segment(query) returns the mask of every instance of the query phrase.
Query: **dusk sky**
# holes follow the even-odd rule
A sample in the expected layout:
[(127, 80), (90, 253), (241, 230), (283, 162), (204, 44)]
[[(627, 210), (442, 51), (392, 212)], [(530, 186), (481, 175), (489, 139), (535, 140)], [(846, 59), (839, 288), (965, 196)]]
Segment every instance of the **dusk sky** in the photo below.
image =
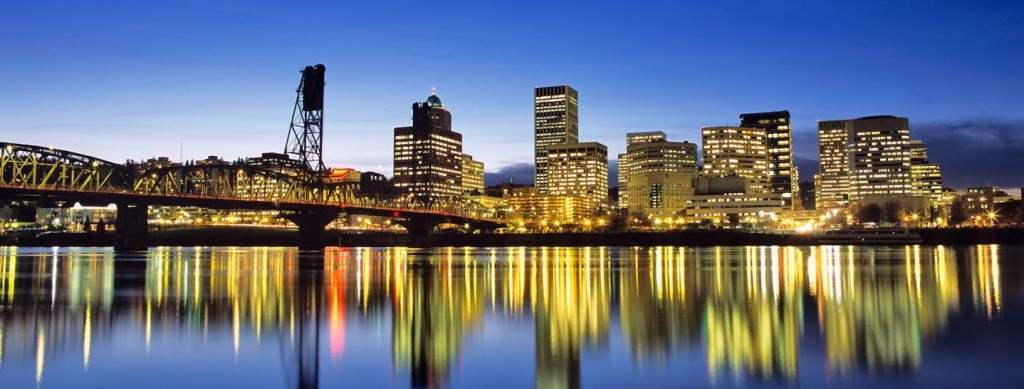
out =
[(533, 87), (568, 84), (580, 91), (580, 140), (607, 144), (611, 161), (624, 150), (626, 132), (664, 130), (671, 140), (700, 143), (700, 126), (737, 125), (740, 113), (789, 109), (793, 117), (796, 158), (803, 181), (817, 173), (816, 121), (888, 114), (910, 118), (912, 138), (926, 141), (932, 161), (941, 163), (947, 187), (997, 185), (1014, 192), (1024, 184), (1024, 72), (1024, 2), (1012, 1), (806, 1), (647, 1), (625, 2), (572, 1), (462, 2), (457, 1), (321, 2), (183, 0), (179, 1), (59, 1), (4, 2), (0, 20), (0, 141), (52, 146), (119, 162), (163, 156), (198, 160), (214, 154), (229, 160), (283, 150), (301, 68), (319, 63), (327, 65), (324, 145), (326, 165), (391, 173), (393, 127), (411, 125), (411, 104), (426, 99), (432, 87), (452, 113), (454, 129), (464, 135), (464, 151), (485, 163), (489, 181), (532, 181)]

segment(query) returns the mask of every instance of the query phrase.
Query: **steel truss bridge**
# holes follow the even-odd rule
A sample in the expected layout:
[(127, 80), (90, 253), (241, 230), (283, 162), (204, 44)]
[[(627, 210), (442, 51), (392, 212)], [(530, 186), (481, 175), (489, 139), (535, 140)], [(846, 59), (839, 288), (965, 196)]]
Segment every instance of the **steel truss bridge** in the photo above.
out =
[(320, 238), (324, 227), (343, 213), (389, 217), (409, 230), (410, 234), (423, 238), (433, 227), (442, 223), (467, 224), (482, 229), (494, 229), (505, 225), (506, 221), (488, 217), (488, 210), (477, 203), (463, 200), (423, 204), (405, 198), (381, 199), (371, 196), (361, 196), (356, 186), (349, 183), (332, 183), (307, 175), (293, 175), (252, 166), (224, 164), (196, 164), (146, 169), (134, 164), (120, 164), (80, 153), (47, 147), (0, 142), (0, 199), (59, 205), (73, 203), (102, 206), (113, 203), (118, 205), (116, 246), (119, 250), (145, 249), (146, 207), (151, 205), (162, 206), (183, 206), (223, 209), (276, 210), (300, 227), (300, 248), (323, 248)]

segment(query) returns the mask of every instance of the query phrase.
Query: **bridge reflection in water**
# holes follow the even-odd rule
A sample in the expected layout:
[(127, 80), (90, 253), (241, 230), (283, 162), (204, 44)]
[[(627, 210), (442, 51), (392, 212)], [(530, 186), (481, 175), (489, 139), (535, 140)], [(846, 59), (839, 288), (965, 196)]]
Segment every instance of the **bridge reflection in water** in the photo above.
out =
[[(679, 363), (674, 355), (701, 353), (706, 380), (799, 380), (802, 369), (822, 369), (821, 364), (808, 365), (800, 354), (811, 343), (822, 343), (827, 375), (921, 372), (923, 347), (945, 334), (952, 315), (967, 306), (983, 321), (998, 317), (1002, 309), (1000, 253), (998, 246), (873, 248), (827, 246), (811, 248), (775, 247), (687, 249), (668, 247), (649, 248), (331, 249), (310, 258), (290, 249), (154, 249), (137, 257), (116, 255), (107, 250), (3, 248), (0, 257), (0, 382), (51, 387), (76, 382), (131, 386), (161, 379), (179, 386), (209, 384), (209, 380), (290, 387), (317, 387), (334, 371), (323, 366), (360, 365), (343, 379), (394, 385), (397, 379), (418, 387), (435, 387), (457, 382), (466, 349), (475, 347), (474, 339), (513, 335), (486, 331), (488, 321), (532, 321), (534, 383), (541, 387), (576, 387), (582, 384), (581, 364), (589, 349), (608, 350), (616, 341), (625, 345), (630, 363), (623, 369)], [(479, 350), (480, 358), (499, 364), (504, 350)], [(345, 358), (355, 349), (358, 353), (388, 355), (385, 361)], [(139, 372), (109, 373), (121, 365)]]

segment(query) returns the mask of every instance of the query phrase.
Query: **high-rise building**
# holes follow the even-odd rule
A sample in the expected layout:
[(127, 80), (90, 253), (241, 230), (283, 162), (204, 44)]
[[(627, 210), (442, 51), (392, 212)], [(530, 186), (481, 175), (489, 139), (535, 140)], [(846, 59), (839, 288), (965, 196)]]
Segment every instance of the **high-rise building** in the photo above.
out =
[(549, 175), (548, 146), (562, 144), (573, 144), (578, 142), (579, 131), (578, 110), (578, 92), (567, 85), (560, 86), (538, 87), (534, 90), (535, 169), (535, 177), (534, 184), (539, 194), (548, 194)]
[(824, 211), (846, 207), (853, 203), (877, 203), (896, 201), (906, 210), (918, 210), (926, 207), (928, 202), (941, 200), (941, 172), (938, 165), (929, 164), (925, 144), (910, 141), (908, 118), (885, 115), (865, 117), (849, 120), (819, 121), (818, 126), (819, 141), (820, 181), (816, 195), (817, 210)]
[(918, 196), (927, 197), (933, 206), (942, 202), (942, 180), (941, 169), (939, 164), (929, 163), (927, 152), (927, 147), (921, 140), (911, 140), (909, 144), (910, 161), (911, 165), (912, 191), (912, 196)]
[(697, 146), (689, 142), (669, 142), (663, 132), (627, 133), (627, 152), (620, 156), (619, 178), (620, 186), (620, 198), (625, 195), (628, 214), (642, 214), (652, 218), (670, 218), (685, 209), (687, 200), (693, 193), (692, 183), (697, 174)]
[[(617, 173), (618, 197), (618, 206), (621, 208), (627, 208), (628, 204), (627, 181), (627, 177), (629, 173), (630, 165), (627, 153), (617, 154), (618, 168)], [(626, 144), (627, 148), (634, 144), (648, 142), (652, 141), (667, 140), (666, 135), (660, 131), (655, 131), (651, 132), (643, 132), (627, 133), (626, 138)]]
[(761, 128), (766, 131), (770, 178), (769, 183), (770, 193), (782, 194), (785, 208), (799, 209), (798, 190), (797, 181), (793, 156), (790, 115), (788, 110), (782, 111), (740, 114), (740, 127), (751, 128)]
[(876, 197), (898, 197), (911, 195), (912, 182), (911, 177), (909, 141), (909, 119), (890, 116), (876, 116), (857, 119), (848, 122), (848, 128), (850, 171), (851, 201)]
[(463, 194), (470, 194), (476, 191), (480, 194), (484, 194), (484, 162), (473, 160), (472, 156), (467, 154), (463, 154), (462, 159), (462, 172)]
[(769, 193), (769, 158), (768, 154), (766, 130), (762, 128), (754, 128), (724, 126), (720, 127), (702, 127), (703, 175), (707, 177), (720, 177), (734, 175), (749, 179), (751, 193)]
[(805, 210), (814, 210), (816, 203), (815, 204), (816, 190), (815, 183), (812, 181), (803, 181), (798, 183), (799, 191), (799, 198), (802, 204), (802, 208)]
[(594, 141), (585, 143), (559, 144), (548, 146), (549, 176), (549, 195), (568, 197), (575, 196), (583, 199), (583, 213), (598, 214), (608, 209), (608, 180), (607, 147)]
[(819, 165), (819, 174), (816, 178), (815, 207), (818, 211), (825, 212), (835, 209), (844, 208), (848, 206), (850, 198), (850, 184), (849, 173), (850, 167), (847, 148), (848, 143), (847, 126), (847, 120), (818, 121)]
[(445, 197), (460, 196), (462, 192), (462, 135), (451, 130), (451, 114), (442, 104), (437, 95), (432, 93), (424, 103), (413, 103), (413, 125), (409, 127), (395, 127), (394, 132), (394, 184), (399, 193), (410, 194), (420, 201), (429, 202)]

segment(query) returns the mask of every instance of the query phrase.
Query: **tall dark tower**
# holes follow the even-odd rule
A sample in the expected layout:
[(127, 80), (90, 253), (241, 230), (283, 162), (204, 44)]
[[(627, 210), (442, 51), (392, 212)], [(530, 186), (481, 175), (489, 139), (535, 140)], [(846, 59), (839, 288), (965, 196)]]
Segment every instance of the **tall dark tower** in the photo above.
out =
[(308, 66), (301, 72), (302, 76), (297, 91), (297, 95), (289, 132), (285, 148), (285, 152), (290, 158), (299, 162), (300, 166), (308, 172), (323, 172), (325, 168), (322, 155), (323, 105), (325, 80), (324, 75), (326, 70), (323, 64)]
[(785, 209), (797, 209), (801, 206), (799, 198), (798, 175), (793, 160), (790, 114), (788, 110), (781, 111), (754, 113), (746, 113), (740, 115), (741, 122), (739, 127), (765, 129), (767, 138), (767, 152), (769, 159), (770, 181), (769, 193), (777, 193), (782, 195)]
[(432, 92), (425, 102), (413, 104), (413, 125), (409, 127), (395, 127), (394, 132), (394, 182), (395, 188), (428, 203), (445, 198), (458, 197), (462, 192), (462, 134), (452, 131), (452, 116), (448, 109), (443, 106), (438, 96)]

